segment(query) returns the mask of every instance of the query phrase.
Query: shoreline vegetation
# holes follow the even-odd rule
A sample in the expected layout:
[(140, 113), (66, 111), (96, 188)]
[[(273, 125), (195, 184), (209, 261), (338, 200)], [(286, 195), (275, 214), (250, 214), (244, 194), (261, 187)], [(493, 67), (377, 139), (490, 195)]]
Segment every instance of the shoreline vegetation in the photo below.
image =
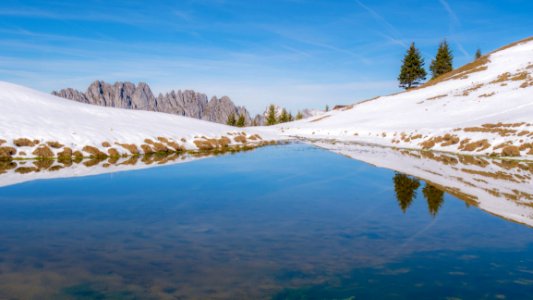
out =
[(69, 147), (57, 141), (44, 141), (36, 139), (22, 138), (13, 139), (9, 144), (5, 139), (0, 139), (0, 161), (27, 160), (56, 160), (60, 162), (79, 162), (85, 159), (111, 159), (150, 155), (164, 155), (190, 153), (205, 153), (218, 154), (245, 151), (259, 147), (281, 143), (283, 140), (265, 140), (258, 134), (247, 134), (243, 132), (228, 132), (225, 136), (208, 138), (204, 136), (195, 136), (192, 141), (195, 147), (187, 148), (187, 141), (184, 137), (178, 140), (165, 137), (158, 137), (154, 139), (146, 138), (141, 145), (116, 142), (103, 141), (100, 145), (76, 145), (76, 147)]

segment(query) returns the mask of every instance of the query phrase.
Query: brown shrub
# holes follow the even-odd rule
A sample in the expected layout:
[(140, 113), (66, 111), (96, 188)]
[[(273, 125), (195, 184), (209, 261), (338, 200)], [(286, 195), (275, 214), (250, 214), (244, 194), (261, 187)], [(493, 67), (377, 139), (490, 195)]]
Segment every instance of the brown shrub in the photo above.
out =
[(114, 148), (110, 148), (106, 151), (108, 152), (108, 156), (110, 157), (117, 158), (115, 157), (120, 157), (120, 153)]
[(476, 141), (464, 144), (464, 145), (459, 147), (460, 150), (466, 151), (470, 152), (475, 151), (479, 152), (487, 149), (491, 146), (487, 139), (483, 139), (483, 140)]
[(19, 138), (13, 140), (14, 145), (18, 147), (32, 147), (38, 144), (40, 142), (34, 143), (36, 142), (26, 138)]
[(62, 146), (65, 146), (60, 143), (56, 141), (48, 141), (47, 144), (49, 146), (52, 148), (58, 149), (64, 147)]
[(446, 97), (448, 95), (446, 94), (443, 94), (439, 95), (427, 98), (426, 100), (435, 100)]
[(16, 149), (17, 148), (4, 146), (5, 147), (0, 147), (0, 161), (11, 160), (13, 156), (14, 155), (15, 155), (17, 151)]
[(168, 139), (164, 137), (157, 137), (157, 140), (161, 142), (162, 143), (168, 144), (169, 143), (169, 139)]
[(487, 93), (477, 96), (480, 98), (487, 98), (492, 96), (495, 95), (495, 92), (490, 92), (492, 93)]
[(84, 157), (82, 152), (77, 150), (73, 154), (73, 162), (78, 163), (80, 163), (83, 159)]
[(116, 143), (120, 146), (127, 150), (133, 155), (138, 155), (139, 153), (137, 146), (134, 144), (124, 144)]
[(243, 144), (247, 142), (246, 136), (242, 135), (241, 135), (234, 137), (235, 142), (238, 142)]
[(170, 149), (168, 147), (161, 143), (155, 142), (153, 145), (154, 152), (159, 153), (166, 153), (170, 151)]
[(146, 144), (143, 144), (139, 147), (141, 147), (143, 153), (146, 154), (150, 154), (154, 152), (152, 148), (151, 149), (150, 145)]
[(59, 159), (71, 159), (72, 157), (72, 149), (68, 147), (64, 147), (63, 150), (64, 151), (59, 152), (57, 155)]
[(434, 147), (435, 146), (435, 142), (431, 139), (427, 140), (419, 144), (422, 148), (423, 149), (430, 149)]
[(208, 151), (208, 150), (212, 150), (216, 147), (215, 146), (211, 144), (208, 140), (195, 140), (194, 143), (199, 150)]
[(514, 75), (512, 78), (509, 78), (513, 81), (519, 81), (526, 80), (528, 77), (528, 73), (529, 72), (525, 71)]
[(221, 147), (224, 148), (228, 147), (231, 142), (231, 141), (228, 137), (224, 136), (221, 137), (221, 138), (217, 140), (218, 147), (219, 146)]
[(520, 156), (520, 151), (518, 147), (514, 146), (507, 146), (502, 149), (501, 154), (502, 156), (513, 157)]
[(109, 142), (105, 141), (101, 143), (102, 147), (107, 148), (111, 147), (111, 144)]
[(255, 135), (251, 135), (249, 138), (249, 139), (254, 141), (257, 140), (262, 140), (261, 136), (258, 134), (253, 134)]
[(42, 145), (33, 151), (32, 154), (39, 158), (53, 158), (54, 156), (54, 154), (50, 148), (44, 145)]
[(101, 152), (98, 148), (91, 146), (86, 146), (81, 150), (90, 154), (89, 157), (94, 158), (107, 158), (107, 154), (103, 152)]
[(173, 148), (176, 152), (184, 151), (184, 148), (180, 145), (177, 143), (173, 141), (169, 141), (168, 143), (169, 147)]

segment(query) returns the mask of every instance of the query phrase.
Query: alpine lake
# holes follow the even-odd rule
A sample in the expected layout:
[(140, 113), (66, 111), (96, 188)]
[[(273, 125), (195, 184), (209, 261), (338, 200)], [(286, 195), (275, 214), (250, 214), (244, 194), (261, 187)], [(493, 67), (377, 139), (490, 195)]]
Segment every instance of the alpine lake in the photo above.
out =
[(213, 156), (173, 156), (89, 162), (58, 167), (30, 161), (3, 163), (0, 173), (0, 299), (532, 299), (533, 289), (533, 162), (496, 160), (439, 153), (430, 153), (317, 141), (264, 147), (251, 151)]

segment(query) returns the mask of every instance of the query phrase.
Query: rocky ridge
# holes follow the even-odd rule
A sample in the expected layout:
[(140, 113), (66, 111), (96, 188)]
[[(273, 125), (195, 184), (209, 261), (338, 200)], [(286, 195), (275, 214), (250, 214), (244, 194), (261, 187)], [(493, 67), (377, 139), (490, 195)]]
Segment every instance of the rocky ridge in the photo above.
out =
[(110, 84), (103, 81), (95, 81), (88, 88), (86, 92), (81, 92), (75, 89), (69, 88), (51, 92), (53, 95), (79, 102), (96, 105), (110, 107), (161, 112), (189, 117), (224, 124), (230, 114), (240, 115), (244, 115), (247, 125), (253, 124), (249, 113), (244, 106), (236, 106), (229, 97), (225, 96), (218, 98), (214, 96), (209, 101), (207, 95), (191, 90), (174, 90), (164, 94), (160, 94), (156, 97), (151, 90), (148, 84), (141, 82), (137, 84), (129, 82), (117, 82)]

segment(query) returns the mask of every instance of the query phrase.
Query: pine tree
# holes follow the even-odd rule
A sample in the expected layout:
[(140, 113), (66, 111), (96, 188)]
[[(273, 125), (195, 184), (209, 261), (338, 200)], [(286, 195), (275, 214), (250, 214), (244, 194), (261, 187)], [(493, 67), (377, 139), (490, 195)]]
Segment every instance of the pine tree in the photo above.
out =
[(226, 124), (231, 126), (235, 126), (236, 124), (235, 114), (234, 113), (230, 113), (232, 114), (229, 114), (227, 119)]
[(328, 112), (329, 111), (329, 107), (327, 104), (325, 107), (325, 112)]
[(283, 108), (279, 118), (279, 123), (284, 123), (288, 122), (288, 114), (285, 108)]
[(432, 73), (432, 79), (437, 77), (453, 70), (453, 54), (449, 48), (448, 44), (445, 40), (440, 43), (435, 59), (431, 61), (430, 69)]
[(426, 72), (424, 68), (424, 61), (420, 54), (419, 50), (415, 46), (414, 42), (413, 42), (407, 52), (403, 60), (400, 74), (398, 78), (400, 84), (399, 86), (403, 88), (408, 89), (415, 87), (419, 85), (421, 81), (426, 79)]
[(274, 125), (277, 123), (276, 113), (276, 109), (274, 105), (270, 105), (268, 109), (266, 120), (267, 126)]
[(293, 117), (292, 113), (289, 112), (288, 117), (288, 121), (290, 122), (294, 121), (294, 117)]
[(481, 50), (478, 48), (475, 54), (475, 58), (476, 60), (480, 58), (481, 58), (482, 54)]
[(295, 120), (299, 120), (303, 119), (303, 115), (299, 110), (295, 118)]
[(236, 126), (239, 127), (244, 127), (245, 125), (245, 116), (242, 114), (241, 114), (238, 119), (236, 123)]

